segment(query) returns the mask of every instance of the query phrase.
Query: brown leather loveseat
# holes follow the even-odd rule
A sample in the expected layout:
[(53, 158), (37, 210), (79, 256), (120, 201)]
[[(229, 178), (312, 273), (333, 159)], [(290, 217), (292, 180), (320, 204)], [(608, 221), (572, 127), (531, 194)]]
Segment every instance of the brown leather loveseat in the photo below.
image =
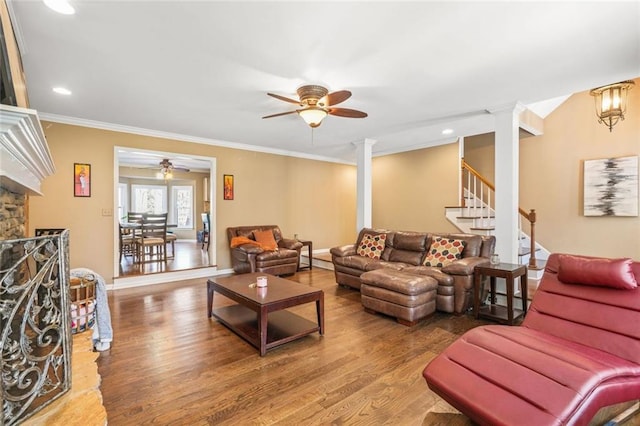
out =
[[(330, 250), (337, 283), (357, 289), (362, 285), (361, 275), (366, 272), (381, 269), (395, 270), (404, 273), (435, 278), (438, 282), (436, 300), (436, 309), (445, 312), (462, 314), (472, 306), (473, 299), (474, 269), (476, 265), (488, 263), (495, 248), (495, 237), (461, 233), (450, 233), (407, 232), (365, 228), (360, 231), (355, 244), (335, 247)], [(433, 242), (438, 238), (464, 240), (464, 248), (461, 254), (461, 258), (441, 267), (424, 265)], [(378, 259), (359, 255), (366, 234), (375, 236), (384, 234), (383, 250)]]
[[(299, 263), (299, 256), (302, 243), (296, 240), (283, 238), (280, 228), (275, 225), (263, 225), (259, 226), (243, 226), (227, 228), (227, 236), (231, 247), (230, 251), (233, 269), (237, 273), (261, 272), (276, 275), (288, 275), (293, 274), (297, 271)], [(276, 242), (273, 250), (265, 250), (256, 241), (256, 234), (269, 230)], [(244, 238), (246, 243), (233, 247), (234, 237)]]

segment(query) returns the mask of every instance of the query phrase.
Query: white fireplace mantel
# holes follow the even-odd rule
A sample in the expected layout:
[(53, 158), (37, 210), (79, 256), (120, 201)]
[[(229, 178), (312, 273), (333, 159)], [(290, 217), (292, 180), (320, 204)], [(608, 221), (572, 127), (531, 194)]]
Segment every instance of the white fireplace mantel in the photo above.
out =
[(41, 183), (44, 178), (55, 173), (55, 168), (36, 110), (4, 105), (0, 105), (0, 186), (4, 187), (13, 192), (21, 194), (35, 194), (42, 195), (41, 188)]

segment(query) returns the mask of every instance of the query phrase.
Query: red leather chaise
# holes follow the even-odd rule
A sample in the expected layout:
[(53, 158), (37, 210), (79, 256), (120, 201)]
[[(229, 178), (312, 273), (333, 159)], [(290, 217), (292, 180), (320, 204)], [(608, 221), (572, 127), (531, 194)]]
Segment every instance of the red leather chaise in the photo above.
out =
[(516, 327), (492, 325), (478, 327), (466, 333), (428, 364), (422, 373), (429, 387), (449, 403), (477, 423), (484, 425), (587, 425), (600, 408), (622, 402), (640, 399), (640, 264), (629, 259), (610, 259), (554, 254), (548, 260), (546, 270), (522, 326)]

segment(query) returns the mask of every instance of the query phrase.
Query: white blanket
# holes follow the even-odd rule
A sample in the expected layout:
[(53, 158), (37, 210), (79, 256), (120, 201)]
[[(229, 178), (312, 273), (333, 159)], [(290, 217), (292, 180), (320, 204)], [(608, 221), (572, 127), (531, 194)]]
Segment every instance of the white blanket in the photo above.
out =
[(110, 345), (113, 339), (113, 332), (107, 295), (106, 284), (102, 276), (87, 268), (73, 268), (70, 272), (71, 277), (78, 277), (80, 278), (93, 275), (96, 285), (96, 324), (94, 325), (92, 338), (95, 350), (100, 351), (104, 351), (110, 349)]

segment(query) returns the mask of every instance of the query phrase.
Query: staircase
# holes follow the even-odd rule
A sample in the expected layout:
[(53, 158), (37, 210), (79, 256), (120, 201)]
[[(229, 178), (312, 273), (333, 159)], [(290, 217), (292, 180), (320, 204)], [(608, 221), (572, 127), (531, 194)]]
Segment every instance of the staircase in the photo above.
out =
[[(495, 213), (493, 208), (495, 197), (495, 187), (470, 166), (462, 158), (461, 163), (462, 178), (461, 183), (461, 203), (457, 206), (445, 207), (445, 216), (451, 223), (463, 232), (484, 235), (493, 235), (495, 228)], [(528, 278), (538, 280), (542, 275), (546, 260), (551, 253), (535, 240), (535, 229), (536, 215), (535, 210), (526, 211), (519, 208), (520, 217), (519, 226), (519, 236), (518, 263), (528, 265)], [(528, 224), (528, 234), (523, 228), (523, 223)]]

